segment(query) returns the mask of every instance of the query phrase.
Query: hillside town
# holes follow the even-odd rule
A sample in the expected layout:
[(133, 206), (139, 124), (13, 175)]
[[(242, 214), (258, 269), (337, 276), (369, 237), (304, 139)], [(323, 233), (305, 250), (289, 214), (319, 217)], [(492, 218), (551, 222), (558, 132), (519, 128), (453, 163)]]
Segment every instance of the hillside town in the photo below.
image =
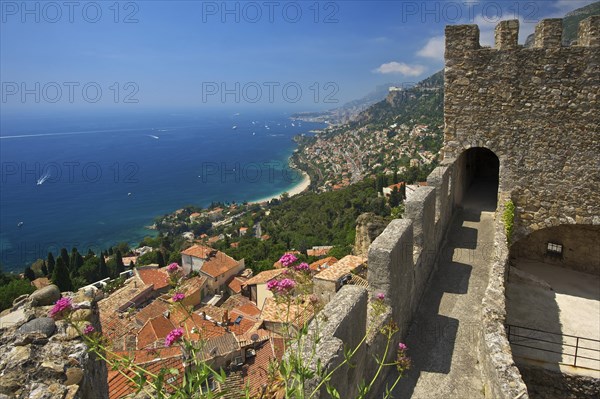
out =
[[(181, 347), (171, 347), (166, 340), (170, 332), (183, 325), (187, 339), (204, 342), (205, 361), (213, 367), (224, 369), (228, 377), (224, 386), (215, 385), (216, 390), (240, 392), (248, 383), (252, 397), (259, 394), (267, 386), (269, 375), (267, 371), (270, 363), (281, 359), (291, 330), (295, 331), (314, 318), (320, 308), (328, 302), (344, 284), (366, 286), (366, 258), (350, 255), (339, 260), (325, 255), (330, 247), (313, 248), (311, 254), (322, 255), (322, 260), (309, 264), (292, 265), (298, 260), (292, 252), (285, 254), (272, 270), (264, 271), (254, 275), (251, 269), (245, 268), (244, 261), (234, 259), (224, 253), (197, 243), (182, 252), (182, 265), (172, 264), (162, 268), (157, 265), (149, 265), (126, 271), (122, 287), (111, 293), (102, 292), (108, 281), (101, 281), (81, 289), (94, 291), (98, 301), (102, 330), (116, 356), (126, 357), (136, 364), (152, 369), (173, 368), (183, 369)], [(299, 293), (291, 309), (274, 296), (272, 287), (279, 281), (291, 278), (293, 273), (306, 273), (310, 288)], [(110, 399), (119, 399), (136, 390), (126, 376), (117, 371), (109, 371), (108, 379)]]

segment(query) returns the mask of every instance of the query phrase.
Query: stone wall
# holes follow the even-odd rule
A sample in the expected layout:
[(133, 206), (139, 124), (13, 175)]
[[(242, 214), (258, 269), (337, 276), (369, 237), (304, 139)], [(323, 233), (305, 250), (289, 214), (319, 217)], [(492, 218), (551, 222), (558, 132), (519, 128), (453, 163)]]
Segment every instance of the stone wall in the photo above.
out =
[[(319, 358), (325, 370), (331, 370), (343, 361), (344, 348), (353, 349), (366, 337), (365, 341), (352, 359), (353, 368), (342, 367), (333, 375), (332, 384), (339, 389), (340, 398), (355, 398), (358, 384), (361, 380), (370, 381), (377, 369), (377, 359), (384, 354), (387, 341), (379, 331), (392, 320), (400, 328), (389, 347), (394, 348), (406, 338), (410, 324), (429, 280), (435, 271), (445, 235), (452, 213), (452, 196), (450, 192), (449, 181), (454, 166), (437, 167), (428, 178), (429, 187), (418, 187), (411, 200), (406, 202), (405, 219), (394, 219), (371, 244), (368, 251), (368, 291), (361, 287), (345, 286), (340, 289), (311, 324), (309, 330), (311, 336), (319, 334), (319, 344), (315, 347), (309, 338), (303, 349), (303, 359), (311, 359), (314, 368)], [(375, 315), (371, 304), (377, 300), (378, 294), (384, 294), (385, 313)], [(386, 360), (393, 361), (396, 351), (391, 349)], [(320, 398), (329, 397), (324, 387), (320, 391)], [(308, 385), (313, 390), (318, 381), (314, 380)]]
[(562, 223), (573, 224), (600, 224), (600, 165), (596, 154), (600, 153), (598, 100), (599, 92), (598, 77), (600, 73), (600, 15), (581, 21), (578, 44), (567, 47), (561, 47), (562, 20), (541, 20), (536, 29), (536, 43), (534, 48), (524, 48), (517, 43), (519, 24), (517, 20), (500, 22), (496, 29), (496, 43), (494, 48), (482, 48), (479, 43), (479, 28), (475, 25), (448, 26), (446, 30), (445, 117), (444, 158), (457, 159), (464, 150), (474, 147), (485, 147), (494, 152), (500, 160), (500, 192), (510, 192), (516, 206), (515, 241), (534, 231)]
[[(83, 343), (76, 330), (63, 320), (56, 321), (48, 317), (48, 313), (52, 306), (62, 296), (59, 290), (54, 284), (30, 294), (16, 299), (13, 308), (3, 313), (0, 319), (0, 398), (15, 398), (42, 399), (59, 398), (68, 399), (81, 398), (108, 399), (108, 393), (106, 364), (87, 351), (87, 345)], [(71, 314), (74, 321), (82, 324), (91, 324), (97, 331), (101, 331), (98, 310), (92, 290), (90, 295), (69, 293), (78, 309)]]
[[(600, 275), (600, 230), (600, 225), (561, 225), (537, 231), (515, 243), (511, 248), (511, 257), (526, 258), (560, 266), (595, 275)], [(547, 242), (556, 243), (562, 245), (562, 256), (547, 255)]]
[(529, 367), (521, 364), (520, 369), (524, 380), (527, 384), (529, 391), (529, 395), (531, 399), (597, 399), (600, 391), (600, 379), (591, 377), (563, 374), (562, 373), (538, 367)]
[[(478, 343), (478, 356), (482, 372), (482, 377), (484, 384), (485, 396), (497, 399), (510, 399), (517, 398), (524, 399), (529, 398), (527, 388), (522, 379), (520, 372), (515, 364), (505, 328), (506, 314), (506, 299), (505, 295), (508, 272), (508, 249), (504, 227), (497, 216), (495, 227), (494, 257), (489, 279), (482, 303), (482, 309), (480, 329), (480, 339)], [(500, 198), (497, 215), (501, 215), (504, 209), (502, 205), (504, 201)]]

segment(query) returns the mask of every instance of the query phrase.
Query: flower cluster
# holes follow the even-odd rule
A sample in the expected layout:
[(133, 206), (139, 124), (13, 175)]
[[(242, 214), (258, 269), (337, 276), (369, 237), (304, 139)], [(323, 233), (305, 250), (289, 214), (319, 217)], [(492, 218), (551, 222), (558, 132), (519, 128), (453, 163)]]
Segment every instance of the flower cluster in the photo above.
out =
[(291, 265), (299, 259), (295, 256), (296, 255), (290, 253), (286, 253), (280, 258), (279, 262), (285, 267), (287, 267)]
[(281, 294), (290, 292), (296, 286), (296, 282), (292, 279), (288, 278), (285, 278), (281, 280), (270, 280), (267, 284), (267, 289)]
[(167, 266), (167, 270), (169, 273), (173, 273), (179, 270), (180, 266), (176, 263), (172, 263)]
[(90, 324), (87, 324), (83, 330), (83, 334), (85, 335), (89, 335), (95, 332), (95, 328)]
[(377, 295), (377, 299), (381, 301), (383, 301), (385, 298), (385, 294), (383, 293), (378, 293)]
[(398, 345), (396, 361), (396, 367), (398, 371), (401, 375), (410, 368), (411, 364), (410, 356), (409, 358), (406, 353), (408, 347), (403, 343), (399, 343)]
[(182, 293), (175, 293), (172, 297), (173, 302), (178, 302), (182, 301), (185, 297), (186, 296)]
[(63, 297), (58, 300), (53, 307), (49, 312), (49, 316), (53, 318), (56, 316), (63, 314), (65, 311), (69, 311), (73, 309), (72, 299), (67, 297)]
[(182, 337), (184, 333), (183, 328), (177, 328), (173, 330), (166, 336), (165, 341), (165, 346), (170, 347), (174, 343), (177, 341)]
[(308, 271), (310, 268), (308, 264), (308, 263), (303, 262), (298, 265), (294, 266), (294, 269), (297, 271)]

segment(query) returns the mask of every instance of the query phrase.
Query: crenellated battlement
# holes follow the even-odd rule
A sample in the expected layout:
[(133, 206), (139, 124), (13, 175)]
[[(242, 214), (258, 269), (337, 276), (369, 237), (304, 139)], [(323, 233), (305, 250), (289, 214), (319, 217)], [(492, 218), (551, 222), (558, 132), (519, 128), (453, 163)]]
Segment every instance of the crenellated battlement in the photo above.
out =
[[(534, 49), (564, 49), (600, 46), (600, 16), (592, 16), (580, 22), (577, 41), (572, 46), (562, 46), (563, 19), (545, 19), (536, 24)], [(451, 25), (446, 27), (446, 58), (461, 57), (471, 51), (483, 49), (489, 52), (490, 48), (480, 47), (480, 33), (478, 25)], [(495, 29), (495, 45), (493, 50), (514, 50), (521, 49), (525, 51), (529, 50), (518, 44), (519, 30), (519, 20), (505, 20), (498, 23)]]

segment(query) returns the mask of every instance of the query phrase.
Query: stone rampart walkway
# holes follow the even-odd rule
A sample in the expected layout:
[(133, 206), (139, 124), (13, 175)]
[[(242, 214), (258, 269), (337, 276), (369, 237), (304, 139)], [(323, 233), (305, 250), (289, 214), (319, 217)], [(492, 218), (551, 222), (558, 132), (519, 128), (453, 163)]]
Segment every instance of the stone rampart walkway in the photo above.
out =
[(435, 399), (474, 399), (483, 398), (483, 384), (477, 358), (477, 338), (482, 299), (487, 285), (493, 252), (495, 195), (495, 186), (491, 190), (483, 183), (472, 187), (468, 193), (462, 210), (457, 210), (448, 232), (448, 240), (441, 258), (438, 270), (426, 292), (412, 325), (406, 342), (413, 362), (412, 368), (393, 391), (393, 398)]

